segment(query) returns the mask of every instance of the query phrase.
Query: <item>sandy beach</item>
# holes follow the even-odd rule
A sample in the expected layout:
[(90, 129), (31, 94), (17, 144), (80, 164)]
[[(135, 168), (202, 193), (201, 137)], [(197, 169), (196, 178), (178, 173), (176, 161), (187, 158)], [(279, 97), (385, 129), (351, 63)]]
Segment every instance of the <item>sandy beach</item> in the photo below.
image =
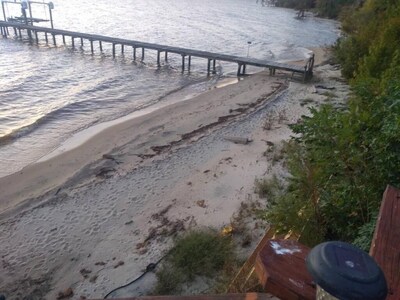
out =
[[(254, 191), (254, 180), (274, 175), (285, 176), (285, 168), (273, 154), (265, 155), (266, 149), (272, 145), (277, 148), (292, 135), (288, 125), (297, 122), (302, 115), (309, 113), (309, 107), (327, 103), (342, 103), (348, 95), (348, 86), (341, 80), (339, 67), (326, 63), (327, 53), (321, 49), (313, 49), (316, 54), (315, 76), (310, 83), (293, 80), (286, 74), (278, 74), (272, 77), (263, 72), (244, 78), (237, 83), (210, 90), (193, 98), (167, 105), (158, 109), (127, 117), (121, 121), (86, 132), (65, 144), (53, 154), (15, 174), (0, 179), (0, 294), (5, 294), (8, 299), (20, 299), (29, 295), (35, 299), (56, 299), (59, 292), (72, 288), (75, 300), (81, 297), (102, 298), (111, 290), (128, 282), (139, 275), (149, 263), (157, 261), (170, 246), (176, 234), (200, 226), (220, 228), (229, 224), (243, 202), (250, 201), (263, 204)], [(121, 291), (118, 296), (136, 296), (148, 293), (154, 281), (154, 275), (145, 283)], [(263, 227), (253, 231), (252, 243), (246, 251), (251, 251), (263, 233)]]

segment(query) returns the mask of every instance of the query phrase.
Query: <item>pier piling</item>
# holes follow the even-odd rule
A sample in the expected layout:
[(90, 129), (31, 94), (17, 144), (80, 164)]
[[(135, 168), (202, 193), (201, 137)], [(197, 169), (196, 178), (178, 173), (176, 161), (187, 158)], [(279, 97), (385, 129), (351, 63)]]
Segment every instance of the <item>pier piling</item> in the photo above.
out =
[(161, 51), (159, 49), (157, 52), (157, 66), (160, 67), (160, 55)]
[[(71, 37), (72, 49), (75, 49), (75, 38), (80, 39), (82, 49), (84, 45), (84, 39), (90, 42), (90, 50), (93, 55), (94, 53), (93, 41), (99, 41), (99, 47), (101, 52), (103, 51), (102, 46), (102, 42), (112, 44), (112, 57), (116, 58), (116, 44), (121, 45), (121, 53), (124, 54), (124, 46), (131, 46), (133, 49), (133, 59), (136, 60), (136, 49), (141, 48), (141, 58), (144, 62), (145, 54), (145, 49), (157, 51), (157, 65), (161, 66), (161, 53), (165, 51), (165, 61), (168, 61), (168, 56), (170, 52), (182, 56), (182, 73), (186, 68), (185, 64), (186, 56), (188, 57), (187, 65), (187, 69), (190, 73), (191, 67), (191, 62), (192, 56), (198, 58), (207, 59), (207, 76), (210, 76), (211, 72), (216, 75), (216, 61), (222, 62), (235, 63), (238, 65), (237, 72), (238, 77), (245, 74), (247, 65), (270, 69), (270, 75), (274, 75), (276, 69), (301, 74), (304, 81), (310, 79), (313, 74), (314, 61), (312, 56), (305, 65), (301, 66), (251, 58), (249, 57), (242, 57), (192, 49), (143, 42), (99, 35), (90, 34), (44, 27), (34, 26), (24, 23), (0, 21), (0, 35), (6, 38), (9, 34), (8, 29), (11, 27), (14, 31), (16, 37), (22, 38), (22, 29), (29, 37), (32, 32), (35, 32), (36, 43), (39, 43), (38, 33), (44, 33), (46, 44), (48, 44), (48, 34), (53, 35), (53, 42), (56, 47), (56, 35), (61, 35), (65, 45), (65, 37)], [(211, 60), (212, 62), (212, 70), (211, 67)]]

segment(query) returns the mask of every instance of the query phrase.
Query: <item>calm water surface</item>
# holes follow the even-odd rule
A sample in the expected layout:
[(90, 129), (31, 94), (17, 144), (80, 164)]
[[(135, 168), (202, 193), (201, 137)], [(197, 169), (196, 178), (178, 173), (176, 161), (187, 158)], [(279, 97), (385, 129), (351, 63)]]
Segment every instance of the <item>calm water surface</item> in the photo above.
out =
[[(31, 45), (12, 39), (0, 39), (0, 176), (10, 174), (35, 161), (55, 148), (74, 133), (97, 123), (114, 119), (162, 100), (165, 95), (182, 88), (189, 94), (198, 93), (215, 84), (218, 79), (236, 74), (236, 65), (226, 63), (218, 64), (218, 74), (212, 78), (205, 79), (206, 60), (193, 58), (191, 74), (180, 74), (181, 56), (169, 55), (169, 61), (159, 68), (155, 64), (156, 52), (147, 51), (144, 63), (132, 62), (132, 50), (127, 48), (124, 55), (119, 55), (114, 61), (111, 57), (111, 45), (103, 45), (104, 53), (95, 48), (95, 55), (91, 55), (89, 43), (80, 48), (71, 50), (71, 42), (67, 37), (67, 45), (62, 45), (62, 39), (58, 37), (58, 46), (46, 45), (43, 37), (39, 46)], [(281, 61), (305, 58), (309, 52), (306, 48), (332, 44), (339, 34), (335, 21), (312, 18), (296, 20), (294, 11), (271, 7), (263, 7), (254, 0), (130, 0), (126, 1), (86, 0), (54, 0), (55, 8), (53, 12), (55, 28), (85, 32), (235, 55)], [(33, 10), (34, 17), (48, 18), (47, 13), (40, 5)], [(20, 13), (17, 5), (8, 5), (7, 14), (16, 16)], [(256, 72), (261, 69), (249, 69)]]

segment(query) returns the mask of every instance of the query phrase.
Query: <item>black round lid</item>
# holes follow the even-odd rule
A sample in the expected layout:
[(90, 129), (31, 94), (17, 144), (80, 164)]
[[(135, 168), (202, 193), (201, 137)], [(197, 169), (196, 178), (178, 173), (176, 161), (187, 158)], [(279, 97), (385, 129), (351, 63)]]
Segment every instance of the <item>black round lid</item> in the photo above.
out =
[(366, 253), (360, 249), (350, 244), (342, 242), (326, 242), (318, 245), (312, 249), (306, 259), (307, 268), (316, 283), (331, 295), (342, 300), (376, 300), (385, 299), (387, 294), (387, 284), (383, 272), (373, 259)]

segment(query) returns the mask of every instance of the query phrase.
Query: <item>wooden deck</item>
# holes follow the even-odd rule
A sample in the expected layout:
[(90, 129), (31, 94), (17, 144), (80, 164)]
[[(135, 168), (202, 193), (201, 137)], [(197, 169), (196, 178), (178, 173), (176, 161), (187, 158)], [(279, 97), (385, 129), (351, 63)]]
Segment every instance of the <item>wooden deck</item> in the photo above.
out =
[[(207, 74), (216, 73), (216, 61), (220, 61), (236, 63), (238, 67), (237, 75), (240, 76), (246, 73), (246, 66), (253, 66), (263, 68), (268, 68), (270, 71), (270, 75), (274, 75), (276, 70), (281, 70), (300, 74), (304, 81), (312, 77), (314, 59), (313, 55), (304, 66), (301, 66), (257, 59), (216, 53), (205, 51), (176, 47), (165, 45), (149, 43), (135, 40), (131, 40), (77, 32), (29, 25), (21, 23), (0, 21), (1, 35), (6, 39), (9, 35), (9, 28), (13, 29), (16, 36), (22, 37), (22, 30), (26, 31), (29, 38), (33, 41), (39, 42), (39, 38), (38, 33), (44, 33), (45, 39), (48, 44), (48, 35), (52, 37), (54, 45), (57, 45), (56, 36), (62, 36), (63, 43), (66, 44), (66, 36), (71, 39), (72, 48), (75, 48), (75, 39), (80, 40), (82, 46), (84, 40), (90, 41), (91, 52), (94, 53), (94, 48), (93, 43), (98, 41), (100, 50), (102, 51), (103, 42), (112, 44), (112, 53), (114, 58), (116, 55), (116, 45), (120, 45), (122, 54), (125, 47), (133, 47), (133, 58), (135, 61), (137, 57), (136, 49), (141, 49), (141, 59), (144, 60), (145, 54), (145, 49), (157, 51), (157, 64), (160, 65), (161, 61), (161, 53), (165, 53), (165, 60), (167, 60), (168, 53), (174, 53), (182, 56), (182, 73), (186, 69), (190, 72), (191, 58), (195, 57), (207, 59)], [(186, 64), (186, 57), (187, 59), (187, 67)]]
[(257, 274), (265, 292), (271, 293), (281, 299), (290, 300), (311, 300), (315, 299), (316, 292), (312, 277), (308, 272), (305, 264), (305, 260), (310, 250), (309, 248), (294, 240), (271, 239), (258, 254), (256, 261), (255, 268)]
[(400, 299), (400, 190), (390, 186), (388, 186), (385, 191), (381, 205), (369, 254), (372, 256), (384, 272), (388, 286), (388, 294), (387, 299), (390, 300)]
[(122, 298), (111, 298), (117, 300), (270, 300), (271, 296), (266, 294), (258, 293), (246, 293), (242, 294), (238, 294), (204, 295), (199, 295), (177, 296), (144, 296), (140, 297)]

